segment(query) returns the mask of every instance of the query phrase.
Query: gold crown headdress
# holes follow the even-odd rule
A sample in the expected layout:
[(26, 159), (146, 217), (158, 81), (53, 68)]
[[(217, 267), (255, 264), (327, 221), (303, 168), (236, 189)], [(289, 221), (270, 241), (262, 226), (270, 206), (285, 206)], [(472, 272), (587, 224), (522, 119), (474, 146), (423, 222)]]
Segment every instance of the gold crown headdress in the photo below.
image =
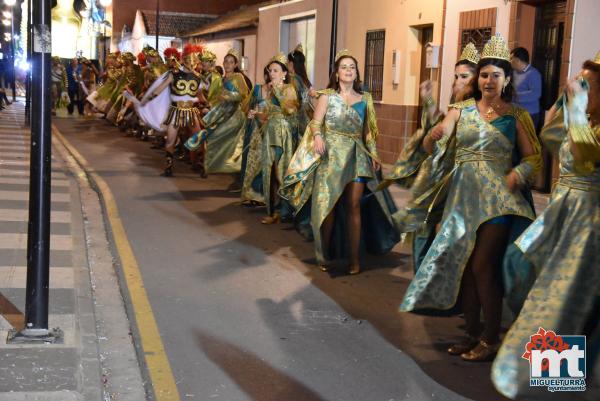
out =
[(599, 50), (595, 57), (592, 61), (597, 64), (600, 64), (600, 52)]
[(510, 61), (510, 51), (507, 44), (505, 40), (501, 34), (497, 33), (486, 43), (481, 54), (481, 59), (485, 59), (490, 58), (499, 59), (507, 61)]
[(215, 61), (217, 57), (216, 54), (211, 51), (207, 49), (204, 49), (201, 55), (201, 60), (205, 62), (213, 62)]
[(156, 50), (152, 47), (148, 45), (147, 45), (142, 49), (142, 53), (146, 56), (153, 57), (160, 57), (160, 55), (157, 50)]
[(478, 51), (474, 44), (470, 41), (463, 49), (461, 54), (458, 60), (458, 62), (465, 60), (470, 62), (474, 64), (478, 63), (480, 59), (480, 56)]
[(304, 51), (303, 46), (300, 42), (293, 51), (294, 52), (298, 52), (304, 54)]
[(234, 57), (235, 57), (238, 62), (240, 61), (240, 56), (239, 51), (234, 48), (232, 48), (227, 52), (226, 56), (230, 55)]
[(347, 49), (342, 49), (336, 54), (335, 58), (335, 62), (336, 62), (342, 58), (345, 57), (353, 57), (349, 50)]
[(277, 62), (285, 66), (287, 66), (287, 60), (288, 62), (287, 56), (283, 53), (280, 52), (269, 60), (269, 64), (274, 63), (272, 62)]

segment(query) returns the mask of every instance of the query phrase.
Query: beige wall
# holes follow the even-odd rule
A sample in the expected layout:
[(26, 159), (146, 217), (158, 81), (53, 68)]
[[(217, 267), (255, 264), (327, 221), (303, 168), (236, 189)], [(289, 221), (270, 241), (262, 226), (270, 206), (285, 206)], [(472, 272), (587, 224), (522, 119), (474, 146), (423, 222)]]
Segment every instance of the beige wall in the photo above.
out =
[[(384, 80), (382, 96), (382, 103), (398, 105), (418, 105), (418, 86), (420, 82), (421, 48), (419, 38), (418, 26), (433, 25), (433, 41), (439, 45), (441, 41), (443, 16), (443, 0), (407, 0), (403, 1), (395, 0), (339, 0), (338, 49), (347, 48), (354, 54), (358, 61), (361, 73), (364, 74), (364, 63), (367, 31), (372, 30), (385, 29)], [(392, 84), (392, 52), (395, 48), (400, 52), (400, 82), (397, 86)]]
[(231, 37), (233, 38), (214, 40), (202, 40), (203, 44), (210, 50), (216, 54), (217, 58), (216, 64), (222, 66), (224, 57), (231, 48), (234, 48), (241, 53), (241, 41), (243, 41), (244, 50), (242, 56), (248, 57), (249, 63), (247, 70), (245, 72), (248, 77), (254, 82), (254, 78), (256, 74), (256, 64), (254, 61), (256, 58), (256, 35), (246, 35), (248, 36)]
[[(580, 71), (582, 63), (586, 60), (593, 59), (598, 51), (600, 51), (600, 45), (597, 39), (599, 35), (598, 24), (600, 20), (600, 1), (596, 0), (577, 0), (575, 6), (575, 14), (573, 24), (571, 58), (569, 76), (574, 76)], [(565, 32), (565, 36), (570, 33)]]
[(454, 66), (458, 54), (459, 20), (460, 12), (497, 7), (497, 13), (496, 32), (502, 34), (508, 42), (510, 18), (510, 11), (511, 3), (503, 0), (448, 0), (446, 3), (446, 13), (443, 54), (443, 60), (441, 80), (441, 84), (440, 105), (444, 108), (448, 105), (451, 93), (454, 71)]
[(280, 21), (296, 15), (303, 16), (313, 13), (316, 18), (316, 43), (314, 86), (320, 88), (326, 86), (328, 79), (328, 71), (331, 30), (332, 0), (301, 0), (267, 6), (260, 9), (256, 56), (256, 74), (253, 78), (259, 83), (263, 81), (262, 70), (269, 60), (280, 51)]

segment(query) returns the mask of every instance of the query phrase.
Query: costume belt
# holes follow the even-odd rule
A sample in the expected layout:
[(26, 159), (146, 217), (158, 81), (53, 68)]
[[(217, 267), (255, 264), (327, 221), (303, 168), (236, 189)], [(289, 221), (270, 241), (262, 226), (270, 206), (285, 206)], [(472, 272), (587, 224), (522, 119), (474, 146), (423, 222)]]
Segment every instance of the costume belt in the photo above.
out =
[(578, 175), (572, 174), (562, 174), (559, 178), (556, 185), (578, 190), (589, 192), (600, 193), (600, 182), (596, 182), (587, 180)]
[(174, 102), (171, 102), (171, 106), (180, 109), (191, 109), (195, 107), (199, 103), (192, 101), (178, 101)]
[[(481, 150), (475, 150), (468, 148), (462, 147), (458, 147), (456, 152), (455, 161), (456, 164), (460, 164), (472, 162), (491, 161), (503, 161), (503, 158), (498, 157), (498, 154), (494, 152)], [(509, 161), (508, 159), (505, 161)]]
[(349, 137), (353, 139), (361, 139), (362, 137), (362, 133), (353, 133), (341, 131), (330, 129), (326, 129), (326, 134), (332, 134), (344, 136)]

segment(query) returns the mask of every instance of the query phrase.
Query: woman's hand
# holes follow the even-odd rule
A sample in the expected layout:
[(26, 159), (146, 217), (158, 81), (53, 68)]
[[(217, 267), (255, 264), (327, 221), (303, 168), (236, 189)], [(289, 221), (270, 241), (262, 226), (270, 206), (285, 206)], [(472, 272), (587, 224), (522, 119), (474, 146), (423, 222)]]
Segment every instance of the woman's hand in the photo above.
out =
[(254, 119), (257, 113), (257, 110), (252, 109), (250, 110), (249, 111), (247, 117), (250, 119)]
[(517, 173), (513, 170), (511, 170), (506, 177), (506, 182), (508, 187), (511, 192), (514, 192), (518, 190), (519, 186), (518, 181), (518, 177)]
[(314, 138), (314, 151), (321, 156), (323, 156), (326, 152), (326, 145), (321, 135), (315, 135)]
[(431, 81), (429, 80), (425, 80), (427, 81), (422, 82), (419, 87), (420, 89), (420, 95), (421, 99), (423, 102), (432, 97), (433, 91), (433, 85)]
[(308, 90), (308, 96), (312, 98), (316, 98), (318, 95), (317, 91), (312, 87)]
[(567, 83), (567, 87), (566, 88), (568, 96), (569, 102), (572, 98), (572, 97), (584, 91), (586, 91), (585, 90), (582, 85), (582, 79), (580, 78), (574, 78)]
[(443, 138), (445, 132), (444, 131), (444, 126), (441, 124), (439, 124), (434, 127), (433, 127), (428, 135), (432, 141), (436, 142)]
[(379, 171), (381, 169), (381, 165), (377, 160), (373, 159), (372, 160), (372, 166), (374, 170), (375, 171)]

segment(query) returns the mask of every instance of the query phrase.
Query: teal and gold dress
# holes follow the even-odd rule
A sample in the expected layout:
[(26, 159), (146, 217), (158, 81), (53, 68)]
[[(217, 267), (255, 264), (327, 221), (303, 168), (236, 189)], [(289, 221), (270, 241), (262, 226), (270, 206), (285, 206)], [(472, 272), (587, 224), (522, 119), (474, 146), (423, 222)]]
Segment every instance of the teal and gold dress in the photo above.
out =
[[(361, 100), (350, 107), (335, 90), (329, 89), (319, 92), (328, 96), (328, 104), (322, 127), (322, 134), (328, 152), (322, 157), (314, 151), (314, 136), (309, 127), (306, 131), (288, 169), (280, 194), (291, 203), (298, 215), (305, 206), (311, 207), (311, 223), (315, 244), (316, 255), (318, 263), (323, 263), (328, 259), (344, 258), (348, 254), (345, 224), (344, 202), (338, 202), (348, 184), (354, 181), (366, 182), (365, 191), (361, 204), (361, 247), (374, 254), (382, 254), (390, 251), (399, 240), (399, 236), (394, 228), (391, 215), (397, 210), (388, 190), (376, 191), (379, 180), (372, 166), (372, 159), (378, 160), (376, 145), (378, 131), (373, 103), (371, 95), (365, 91)], [(326, 217), (332, 212), (336, 214), (330, 249), (324, 251), (321, 236), (321, 227)]]
[[(599, 391), (600, 313), (600, 127), (572, 123), (567, 131), (563, 123), (564, 111), (559, 102), (560, 109), (555, 118), (542, 131), (541, 137), (550, 150), (557, 150), (559, 145), (560, 174), (549, 204), (543, 212), (515, 242), (540, 273), (526, 300), (519, 316), (506, 335), (492, 368), (492, 379), (498, 391), (510, 398), (528, 396), (532, 399), (547, 399), (548, 393), (545, 388), (534, 390), (529, 386), (530, 363), (521, 357), (530, 338), (541, 327), (561, 335), (587, 335), (587, 392), (591, 394), (590, 381), (594, 380), (589, 372), (595, 368), (595, 391)], [(591, 139), (588, 143), (594, 144), (589, 157), (581, 160), (581, 165), (575, 162), (569, 138), (576, 142), (577, 136)]]
[[(460, 110), (460, 117), (456, 127), (455, 164), (453, 170), (434, 185), (432, 189), (441, 193), (449, 185), (440, 229), (408, 288), (400, 307), (400, 311), (413, 311), (427, 309), (448, 310), (456, 304), (463, 273), (475, 245), (477, 230), (483, 223), (510, 224), (510, 238), (516, 238), (535, 217), (530, 196), (519, 191), (511, 192), (504, 179), (514, 166), (521, 183), (530, 182), (541, 166), (540, 149), (530, 117), (524, 110), (514, 106), (508, 113), (488, 123), (479, 115), (474, 98), (451, 106)], [(534, 151), (533, 155), (523, 158), (518, 156), (516, 147), (517, 121), (523, 126)], [(519, 267), (523, 270), (511, 275), (512, 282), (506, 283), (506, 293), (513, 293), (526, 284), (519, 281), (523, 277), (528, 278), (528, 267)]]
[(241, 167), (241, 159), (242, 145), (244, 137), (249, 90), (242, 73), (234, 73), (224, 79), (219, 102), (203, 117), (202, 122), (206, 128), (192, 135), (184, 145), (190, 150), (196, 150), (203, 142), (207, 141), (205, 164), (207, 173), (228, 173), (239, 172)]
[[(272, 215), (274, 211), (271, 202), (271, 181), (276, 180), (282, 185), (288, 167), (297, 146), (297, 136), (298, 122), (297, 118), (298, 103), (296, 90), (292, 84), (284, 84), (278, 88), (273, 88), (270, 98), (266, 102), (268, 119), (262, 130), (262, 168), (263, 190), (268, 215)], [(284, 218), (291, 218), (293, 213), (291, 208), (287, 207), (287, 202), (283, 201), (278, 208)], [(274, 172), (276, 176), (272, 177)], [(275, 164), (276, 168), (272, 169)]]
[(309, 123), (312, 118), (312, 108), (308, 94), (309, 89), (302, 79), (299, 75), (294, 74), (290, 77), (292, 78), (292, 83), (296, 90), (298, 97), (299, 106), (298, 115), (298, 126), (297, 135), (303, 135)]
[(421, 127), (411, 137), (401, 152), (390, 174), (386, 176), (380, 187), (386, 187), (394, 183), (410, 189), (411, 199), (406, 206), (392, 216), (398, 232), (412, 234), (412, 243), (413, 269), (417, 270), (435, 237), (437, 224), (441, 221), (445, 200), (445, 194), (431, 189), (431, 184), (439, 181), (452, 170), (454, 164), (455, 136), (446, 136), (436, 144), (433, 154), (429, 155), (422, 146), (424, 138), (435, 124), (441, 120), (442, 115), (430, 117), (426, 106), (421, 117)]
[[(241, 178), (242, 182), (241, 200), (264, 203), (263, 185), (262, 178), (262, 130), (263, 124), (257, 115), (254, 119), (247, 121), (242, 158)], [(267, 106), (266, 101), (262, 95), (262, 89), (263, 85), (255, 84), (250, 102), (249, 109), (262, 112), (266, 112)]]

